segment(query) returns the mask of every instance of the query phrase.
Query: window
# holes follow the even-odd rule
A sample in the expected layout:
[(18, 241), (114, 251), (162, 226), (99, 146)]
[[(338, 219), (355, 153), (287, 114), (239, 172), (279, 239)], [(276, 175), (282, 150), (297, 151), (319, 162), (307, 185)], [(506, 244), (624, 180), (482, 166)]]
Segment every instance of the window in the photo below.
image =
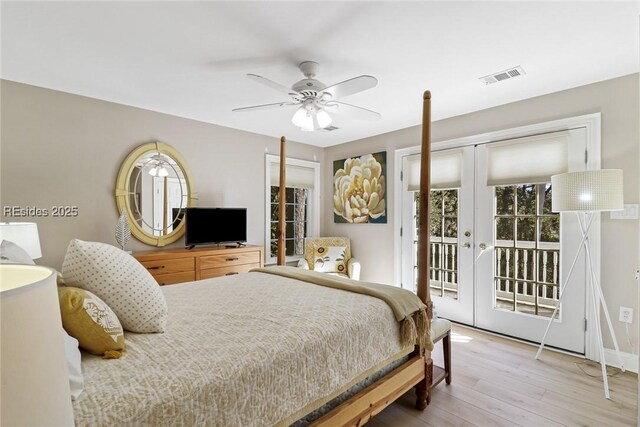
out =
[(560, 230), (560, 214), (551, 212), (551, 183), (503, 186), (495, 187), (495, 271), (494, 281), (496, 289), (495, 298), (495, 308), (549, 317), (559, 298)]
[[(286, 187), (285, 207), (286, 211), (285, 234), (285, 253), (287, 257), (300, 256), (304, 255), (304, 239), (307, 235), (309, 214), (308, 213), (308, 195), (310, 190), (305, 188)], [(271, 186), (271, 196), (270, 253), (270, 257), (277, 257), (278, 214), (279, 204), (279, 186)]]
[[(430, 190), (431, 201), (430, 246), (430, 279), (431, 295), (456, 299), (458, 299), (458, 189), (449, 189), (445, 190)], [(417, 259), (419, 224), (419, 192), (415, 191), (414, 196), (413, 214), (415, 223), (414, 240), (414, 293), (417, 289)]]
[[(310, 236), (317, 236), (319, 232), (319, 181), (319, 163), (315, 162), (288, 158), (286, 172), (285, 213), (285, 254), (288, 262), (302, 258), (304, 253), (304, 238)], [(266, 224), (265, 241), (267, 245), (267, 250), (265, 256), (265, 264), (276, 263), (277, 254), (278, 217), (279, 201), (279, 156), (266, 155)]]

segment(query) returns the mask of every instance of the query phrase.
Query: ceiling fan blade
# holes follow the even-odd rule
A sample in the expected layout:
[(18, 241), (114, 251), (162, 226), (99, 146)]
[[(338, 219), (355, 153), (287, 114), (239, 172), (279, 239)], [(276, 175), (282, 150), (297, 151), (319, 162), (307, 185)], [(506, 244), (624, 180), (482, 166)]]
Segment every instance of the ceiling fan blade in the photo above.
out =
[(296, 96), (298, 93), (289, 88), (285, 86), (264, 77), (258, 75), (252, 74), (247, 74), (247, 77), (253, 80), (269, 87), (279, 92), (287, 94), (291, 96)]
[(298, 103), (290, 102), (278, 102), (280, 103), (275, 103), (259, 105), (246, 107), (238, 108), (231, 110), (234, 112), (241, 112), (250, 111), (261, 110), (280, 107), (298, 105)]
[(375, 87), (378, 81), (375, 77), (367, 75), (363, 75), (335, 84), (324, 89), (323, 92), (331, 95), (331, 99), (336, 99), (344, 97)]
[(336, 101), (331, 101), (325, 104), (329, 112), (348, 115), (352, 117), (364, 120), (375, 121), (380, 120), (382, 116), (380, 113), (361, 107), (342, 102)]

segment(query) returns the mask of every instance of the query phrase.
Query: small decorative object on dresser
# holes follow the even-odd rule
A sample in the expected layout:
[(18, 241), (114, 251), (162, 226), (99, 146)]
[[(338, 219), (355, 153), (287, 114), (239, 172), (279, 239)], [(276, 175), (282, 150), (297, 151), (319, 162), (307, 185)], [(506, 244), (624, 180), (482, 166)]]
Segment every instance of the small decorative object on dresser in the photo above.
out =
[(126, 244), (130, 241), (131, 236), (131, 232), (125, 210), (123, 209), (119, 218), (116, 225), (115, 232), (115, 237), (116, 241), (120, 246), (123, 251), (125, 251)]
[(259, 246), (248, 246), (231, 248), (223, 247), (204, 247), (192, 249), (177, 249), (135, 252), (133, 256), (147, 269), (161, 286), (228, 275), (232, 275), (249, 272), (253, 268), (263, 267), (263, 248)]

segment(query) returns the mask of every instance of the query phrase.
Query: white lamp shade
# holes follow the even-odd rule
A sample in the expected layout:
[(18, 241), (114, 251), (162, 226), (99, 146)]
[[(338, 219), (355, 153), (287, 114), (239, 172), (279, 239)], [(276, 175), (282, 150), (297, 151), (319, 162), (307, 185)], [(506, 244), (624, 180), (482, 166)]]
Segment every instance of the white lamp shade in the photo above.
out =
[(4, 426), (45, 426), (72, 426), (74, 422), (70, 393), (69, 379), (64, 347), (64, 339), (56, 286), (56, 272), (50, 268), (28, 265), (2, 264), (0, 268), (0, 339), (2, 344), (0, 350), (1, 379), (0, 424)]
[(552, 189), (552, 212), (577, 211), (608, 211), (624, 209), (623, 194), (623, 171), (618, 169), (602, 169), (596, 170), (558, 174), (551, 177)]
[(157, 170), (157, 176), (160, 177), (166, 177), (169, 175), (168, 170), (163, 166), (159, 166)]
[(313, 119), (304, 106), (303, 107), (298, 108), (296, 112), (292, 118), (292, 123), (297, 126), (303, 128), (303, 130), (306, 128), (313, 128)]
[(316, 114), (316, 116), (319, 128), (324, 128), (328, 126), (332, 123), (332, 120), (330, 116), (325, 110), (321, 109), (319, 109)]
[(26, 251), (33, 260), (42, 257), (37, 224), (28, 222), (5, 222), (0, 224), (0, 242), (3, 240), (7, 240), (16, 244)]

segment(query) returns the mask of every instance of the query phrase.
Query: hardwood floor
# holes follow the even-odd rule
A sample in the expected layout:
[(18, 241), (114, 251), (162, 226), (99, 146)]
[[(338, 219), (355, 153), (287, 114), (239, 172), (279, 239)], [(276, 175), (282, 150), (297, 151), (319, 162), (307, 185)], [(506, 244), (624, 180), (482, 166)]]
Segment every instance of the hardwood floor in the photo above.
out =
[[(545, 351), (538, 362), (534, 358), (536, 347), (480, 332), (469, 328), (454, 326), (452, 341), (452, 384), (448, 386), (443, 382), (435, 390), (430, 404), (423, 413), (414, 409), (415, 393), (410, 391), (368, 423), (368, 427), (515, 426), (635, 426), (637, 422), (637, 374), (628, 372), (622, 373), (611, 367), (609, 381), (612, 401), (604, 398), (600, 366), (568, 355)], [(442, 367), (442, 347), (439, 343), (433, 354), (434, 362)]]

